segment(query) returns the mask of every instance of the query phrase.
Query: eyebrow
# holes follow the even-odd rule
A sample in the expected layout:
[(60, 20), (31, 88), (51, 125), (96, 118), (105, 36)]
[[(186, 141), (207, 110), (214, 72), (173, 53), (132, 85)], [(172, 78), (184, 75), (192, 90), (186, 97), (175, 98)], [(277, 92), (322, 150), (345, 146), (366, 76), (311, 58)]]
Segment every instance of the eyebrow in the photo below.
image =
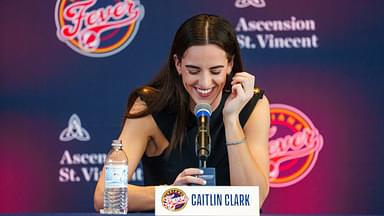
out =
[[(198, 69), (202, 69), (200, 67), (193, 65), (185, 65), (185, 67), (189, 68)], [(224, 65), (218, 65), (216, 66), (211, 67), (208, 69), (212, 70), (213, 69), (224, 68)]]

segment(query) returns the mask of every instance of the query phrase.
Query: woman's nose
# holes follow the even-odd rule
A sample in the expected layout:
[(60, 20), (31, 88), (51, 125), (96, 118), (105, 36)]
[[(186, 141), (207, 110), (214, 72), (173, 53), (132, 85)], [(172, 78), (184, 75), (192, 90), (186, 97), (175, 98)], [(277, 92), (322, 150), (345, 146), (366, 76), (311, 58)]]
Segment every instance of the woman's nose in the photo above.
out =
[(199, 83), (201, 87), (206, 88), (210, 88), (212, 82), (212, 78), (210, 74), (206, 72), (203, 72), (200, 78)]

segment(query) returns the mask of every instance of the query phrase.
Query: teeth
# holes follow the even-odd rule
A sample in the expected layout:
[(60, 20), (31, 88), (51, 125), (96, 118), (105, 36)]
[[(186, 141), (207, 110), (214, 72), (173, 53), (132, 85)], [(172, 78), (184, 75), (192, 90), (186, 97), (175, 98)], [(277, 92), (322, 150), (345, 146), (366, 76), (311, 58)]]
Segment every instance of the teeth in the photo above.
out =
[(208, 89), (203, 89), (195, 88), (198, 90), (196, 91), (202, 94), (207, 94), (211, 92), (212, 90), (212, 88)]

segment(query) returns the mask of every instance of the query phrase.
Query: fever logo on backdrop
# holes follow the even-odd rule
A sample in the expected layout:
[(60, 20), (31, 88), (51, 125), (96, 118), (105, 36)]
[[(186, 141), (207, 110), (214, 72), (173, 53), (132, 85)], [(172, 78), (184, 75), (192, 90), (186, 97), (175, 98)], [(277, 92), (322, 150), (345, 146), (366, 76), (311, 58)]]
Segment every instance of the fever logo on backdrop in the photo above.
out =
[(144, 16), (144, 8), (138, 0), (57, 0), (55, 10), (55, 18), (58, 38), (72, 49), (81, 54), (92, 57), (103, 57), (110, 56), (117, 53), (126, 47), (134, 38), (138, 30), (140, 23)]
[(308, 175), (313, 168), (317, 160), (320, 151), (323, 145), (323, 137), (316, 128), (310, 119), (301, 111), (293, 107), (282, 104), (271, 104), (270, 110), (271, 116), (271, 122), (269, 147), (270, 165), (270, 187), (284, 187), (292, 185), (298, 182)]

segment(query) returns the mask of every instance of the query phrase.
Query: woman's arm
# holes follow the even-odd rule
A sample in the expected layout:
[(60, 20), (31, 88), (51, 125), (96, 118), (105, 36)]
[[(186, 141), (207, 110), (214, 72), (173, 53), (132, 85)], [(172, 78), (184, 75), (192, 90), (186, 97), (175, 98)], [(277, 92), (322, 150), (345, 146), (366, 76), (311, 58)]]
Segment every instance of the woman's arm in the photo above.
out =
[[(147, 147), (148, 142), (158, 128), (151, 114), (143, 117), (134, 119), (128, 118), (125, 122), (119, 138), (122, 142), (124, 150), (128, 158), (128, 178), (131, 179)], [(153, 186), (146, 187), (142, 186), (129, 185), (128, 188), (129, 203), (128, 205), (129, 211), (142, 211), (154, 209), (154, 203), (155, 195)], [(96, 212), (103, 208), (103, 201), (105, 169), (103, 168), (94, 193), (94, 205)], [(138, 112), (145, 108), (145, 104), (138, 99), (130, 112), (133, 113)]]
[[(127, 155), (128, 159), (128, 175), (130, 180), (145, 151), (148, 151), (148, 144), (150, 140), (154, 141), (152, 148), (156, 153), (160, 144), (155, 142), (161, 142), (159, 137), (163, 136), (151, 114), (144, 117), (135, 119), (126, 119), (124, 126), (119, 138), (122, 141), (123, 149)], [(128, 185), (128, 198), (129, 202), (128, 207), (128, 211), (144, 211), (153, 210), (155, 207), (155, 186), (144, 186)], [(176, 178), (173, 185), (179, 185), (197, 184), (204, 185), (205, 183), (203, 179), (193, 177), (196, 175), (201, 174), (199, 169), (195, 168), (187, 168), (180, 173)], [(104, 187), (105, 169), (103, 168), (94, 193), (94, 207), (96, 211), (98, 211), (103, 208), (103, 199)], [(132, 113), (141, 111), (145, 105), (138, 99), (130, 112)]]
[(269, 168), (268, 145), (268, 132), (270, 124), (269, 103), (265, 96), (259, 100), (245, 126), (243, 130), (240, 124), (239, 118), (226, 118), (224, 121), (226, 133), (226, 139), (227, 143), (236, 142), (244, 139), (244, 143), (233, 145), (227, 145), (230, 169), (230, 177), (232, 185), (255, 185), (259, 186), (260, 202), (260, 208), (267, 196), (269, 189)]
[[(154, 210), (155, 200), (155, 192), (154, 186), (138, 186), (130, 184), (128, 186), (128, 201), (129, 199), (128, 210), (129, 212)], [(94, 207), (96, 211), (100, 211), (103, 207), (104, 180), (105, 173), (103, 169), (94, 194)]]
[(223, 110), (223, 119), (225, 127), (226, 143), (235, 143), (242, 142), (239, 144), (227, 146), (229, 161), (231, 185), (255, 185), (259, 186), (260, 202), (260, 207), (267, 196), (269, 189), (269, 165), (268, 142), (268, 138), (270, 123), (270, 119), (269, 104), (268, 100), (265, 96), (258, 101), (244, 127), (240, 125), (239, 115), (241, 111), (254, 95), (254, 85), (255, 79), (253, 75), (245, 72), (240, 72), (235, 74), (231, 82), (232, 88), (231, 94), (227, 99), (226, 103)]

